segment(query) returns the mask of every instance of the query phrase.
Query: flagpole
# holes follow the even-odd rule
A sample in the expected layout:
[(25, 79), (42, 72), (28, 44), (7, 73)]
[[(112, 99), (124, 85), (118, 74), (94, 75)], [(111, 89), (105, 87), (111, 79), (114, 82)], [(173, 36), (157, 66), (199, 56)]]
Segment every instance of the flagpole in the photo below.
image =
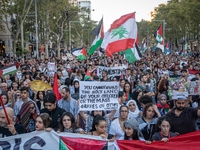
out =
[(7, 120), (9, 125), (10, 125), (10, 123), (6, 110), (4, 105), (3, 102), (1, 95), (0, 96), (0, 100), (4, 110), (6, 117)]

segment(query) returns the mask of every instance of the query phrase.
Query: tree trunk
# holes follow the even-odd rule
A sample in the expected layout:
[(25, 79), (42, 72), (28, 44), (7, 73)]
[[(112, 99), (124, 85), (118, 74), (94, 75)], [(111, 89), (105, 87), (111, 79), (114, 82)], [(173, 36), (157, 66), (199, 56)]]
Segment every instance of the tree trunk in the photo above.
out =
[(49, 14), (47, 11), (47, 22), (46, 20), (47, 26), (46, 34), (47, 38), (46, 36), (45, 49), (45, 57), (47, 60), (49, 56), (48, 52), (49, 38)]
[(57, 56), (60, 60), (60, 40), (61, 39), (57, 38)]
[(23, 23), (21, 23), (21, 53), (22, 61), (24, 61), (24, 42), (23, 29)]

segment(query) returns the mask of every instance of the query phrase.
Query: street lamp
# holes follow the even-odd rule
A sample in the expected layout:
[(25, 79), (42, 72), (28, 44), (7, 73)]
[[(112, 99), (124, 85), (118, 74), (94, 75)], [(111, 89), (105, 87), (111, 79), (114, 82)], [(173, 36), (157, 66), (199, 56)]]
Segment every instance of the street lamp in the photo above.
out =
[(69, 42), (70, 52), (71, 54), (71, 22), (77, 23), (78, 22), (81, 24), (81, 22), (80, 21), (69, 21)]
[(163, 44), (165, 40), (164, 41), (165, 37), (165, 23), (166, 25), (165, 20), (152, 20), (155, 21), (163, 21)]

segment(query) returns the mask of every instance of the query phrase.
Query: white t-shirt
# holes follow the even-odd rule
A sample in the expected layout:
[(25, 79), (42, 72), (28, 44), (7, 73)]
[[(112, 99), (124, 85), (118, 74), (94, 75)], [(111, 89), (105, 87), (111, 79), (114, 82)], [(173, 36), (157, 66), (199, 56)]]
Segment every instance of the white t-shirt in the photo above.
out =
[(115, 135), (117, 140), (123, 137), (124, 137), (124, 132), (121, 127), (119, 121), (118, 117), (117, 119), (116, 119), (111, 123), (110, 130), (109, 134), (114, 135)]

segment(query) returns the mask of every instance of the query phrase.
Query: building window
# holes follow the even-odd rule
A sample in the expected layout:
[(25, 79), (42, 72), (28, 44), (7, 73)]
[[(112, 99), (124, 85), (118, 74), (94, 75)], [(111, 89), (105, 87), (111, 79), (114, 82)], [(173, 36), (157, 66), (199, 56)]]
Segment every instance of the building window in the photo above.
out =
[(4, 41), (0, 41), (0, 56), (4, 56), (5, 54), (5, 42)]

